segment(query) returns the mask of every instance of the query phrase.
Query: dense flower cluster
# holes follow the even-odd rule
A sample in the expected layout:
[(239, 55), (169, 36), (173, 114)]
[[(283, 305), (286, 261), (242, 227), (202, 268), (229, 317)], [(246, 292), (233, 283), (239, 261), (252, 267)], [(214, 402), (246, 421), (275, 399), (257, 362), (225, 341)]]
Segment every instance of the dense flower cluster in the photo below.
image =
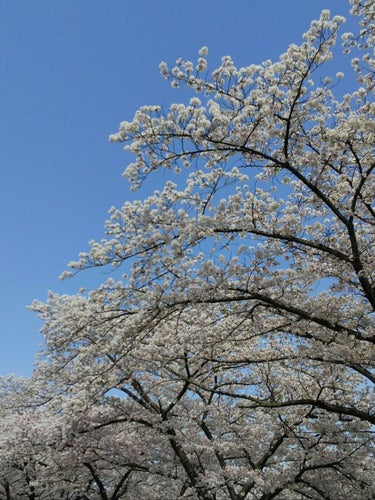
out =
[(111, 209), (106, 240), (92, 242), (90, 251), (81, 255), (64, 276), (90, 267), (113, 266), (114, 277), (96, 289), (69, 297), (51, 293), (47, 303), (35, 302), (32, 307), (44, 321), (45, 344), (32, 380), (3, 379), (0, 453), (2, 494), (4, 498), (120, 499), (296, 499), (371, 499), (373, 494), (375, 344), (375, 207), (374, 1), (352, 0), (353, 14), (360, 16), (360, 34), (343, 34), (343, 42), (358, 77), (358, 89), (338, 99), (334, 94), (335, 83), (321, 75), (331, 59), (343, 18), (323, 11), (319, 20), (313, 22), (300, 45), (291, 45), (278, 61), (238, 68), (228, 55), (207, 78), (207, 46), (201, 49), (196, 63), (179, 59), (171, 69), (165, 62), (160, 65), (161, 74), (175, 86), (188, 86), (194, 94), (187, 104), (173, 104), (166, 113), (161, 106), (142, 106), (131, 121), (124, 121), (109, 140), (122, 143), (136, 158), (123, 173), (135, 189), (161, 169), (171, 171), (171, 180), (148, 198)]

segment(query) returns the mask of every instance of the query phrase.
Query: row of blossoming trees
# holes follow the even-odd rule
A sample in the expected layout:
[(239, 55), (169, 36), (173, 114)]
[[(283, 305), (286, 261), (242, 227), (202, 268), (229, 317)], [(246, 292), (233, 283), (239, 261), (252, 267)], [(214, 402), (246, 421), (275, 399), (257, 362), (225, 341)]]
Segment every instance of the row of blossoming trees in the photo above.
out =
[(159, 106), (142, 107), (131, 122), (123, 122), (112, 140), (123, 143), (136, 157), (125, 173), (135, 189), (164, 170), (171, 173), (163, 189), (146, 198), (112, 210), (106, 225), (107, 237), (70, 265), (73, 273), (92, 267), (113, 266), (113, 277), (97, 289), (71, 296), (50, 295), (47, 303), (35, 302), (32, 307), (43, 317), (45, 345), (30, 381), (11, 376), (1, 380), (0, 498), (15, 499), (227, 499), (371, 499), (375, 488), (373, 469), (375, 411), (374, 406), (375, 213), (374, 208), (375, 129), (374, 76), (375, 7), (373, 0), (352, 0), (352, 11), (360, 20), (360, 34), (344, 34), (343, 41), (359, 83), (355, 91), (338, 98), (333, 93), (336, 82), (325, 76), (343, 19), (325, 12), (312, 24), (301, 45), (291, 45), (278, 61), (237, 69), (229, 57), (222, 58), (222, 65), (208, 76), (204, 47), (196, 64), (180, 59), (172, 70), (162, 63), (161, 74), (175, 86), (187, 86), (195, 94), (188, 104), (175, 104), (166, 112)]

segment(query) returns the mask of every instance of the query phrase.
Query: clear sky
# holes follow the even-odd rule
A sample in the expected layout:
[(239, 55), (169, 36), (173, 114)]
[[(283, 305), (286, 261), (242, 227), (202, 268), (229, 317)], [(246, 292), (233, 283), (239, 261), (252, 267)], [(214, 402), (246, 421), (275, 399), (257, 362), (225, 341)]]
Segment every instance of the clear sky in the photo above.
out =
[(42, 339), (38, 332), (41, 326), (39, 319), (25, 307), (35, 298), (44, 300), (49, 289), (63, 293), (73, 293), (89, 280), (83, 274), (61, 283), (58, 278), (69, 260), (75, 260), (79, 252), (88, 250), (88, 240), (103, 237), (103, 225), (109, 208), (133, 197), (120, 174), (130, 159), (123, 151), (121, 145), (108, 143), (108, 135), (116, 131), (120, 121), (130, 119), (141, 104), (169, 104), (184, 97), (159, 76), (158, 64), (162, 59), (172, 64), (178, 57), (195, 58), (200, 47), (209, 46), (209, 65), (214, 69), (222, 55), (231, 55), (239, 66), (274, 59), (292, 42), (299, 43), (311, 20), (318, 17), (321, 10), (327, 8), (334, 14), (348, 15), (349, 7), (347, 0), (25, 0), (0, 0), (0, 203), (1, 226), (0, 263), (0, 374), (15, 373), (28, 376), (32, 370), (34, 356)]

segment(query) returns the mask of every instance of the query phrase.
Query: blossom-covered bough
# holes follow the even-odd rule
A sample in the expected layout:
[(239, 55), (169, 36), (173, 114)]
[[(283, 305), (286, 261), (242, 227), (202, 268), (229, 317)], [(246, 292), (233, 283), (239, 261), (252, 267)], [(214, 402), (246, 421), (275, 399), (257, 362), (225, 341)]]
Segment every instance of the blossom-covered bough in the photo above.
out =
[(66, 489), (68, 476), (86, 478), (75, 482), (81, 495), (61, 498), (92, 498), (92, 490), (99, 498), (300, 499), (370, 499), (375, 486), (372, 471), (374, 423), (375, 263), (374, 255), (375, 213), (374, 2), (352, 0), (353, 13), (360, 16), (360, 34), (344, 34), (343, 41), (357, 75), (358, 88), (340, 98), (333, 93), (342, 74), (326, 77), (343, 18), (324, 13), (312, 23), (301, 45), (291, 45), (278, 61), (237, 69), (230, 57), (223, 57), (221, 66), (208, 75), (207, 47), (200, 50), (197, 64), (179, 59), (172, 69), (162, 62), (161, 73), (174, 87), (187, 86), (194, 94), (188, 104), (175, 104), (166, 112), (159, 106), (143, 106), (130, 122), (123, 122), (111, 141), (125, 143), (136, 159), (124, 172), (135, 190), (162, 170), (171, 173), (164, 187), (142, 201), (128, 202), (111, 212), (105, 241), (92, 242), (91, 250), (70, 264), (73, 273), (89, 267), (113, 266), (113, 277), (95, 290), (71, 296), (50, 295), (48, 302), (32, 305), (43, 317), (45, 342), (33, 383), (44, 385), (52, 393), (43, 410), (45, 417), (63, 419), (64, 438), (49, 447), (52, 459), (46, 460), (43, 475), (58, 468)]

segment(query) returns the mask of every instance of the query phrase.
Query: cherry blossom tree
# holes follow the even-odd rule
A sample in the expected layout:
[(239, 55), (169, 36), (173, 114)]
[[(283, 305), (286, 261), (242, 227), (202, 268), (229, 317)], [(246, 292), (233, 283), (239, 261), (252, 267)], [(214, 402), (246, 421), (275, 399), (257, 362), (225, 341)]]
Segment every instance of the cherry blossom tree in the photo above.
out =
[(52, 392), (47, 411), (63, 414), (70, 438), (55, 453), (61, 469), (85, 470), (99, 498), (112, 498), (281, 499), (372, 498), (374, 487), (371, 464), (374, 452), (374, 405), (375, 279), (374, 238), (375, 234), (374, 19), (373, 1), (352, 0), (352, 13), (359, 16), (359, 34), (343, 33), (343, 44), (357, 78), (357, 88), (344, 96), (335, 93), (344, 74), (329, 75), (343, 18), (323, 11), (319, 20), (312, 22), (300, 45), (292, 44), (279, 60), (237, 69), (230, 57), (223, 57), (220, 67), (209, 74), (206, 47), (201, 48), (197, 63), (179, 59), (173, 68), (161, 62), (161, 73), (175, 88), (186, 86), (193, 94), (188, 104), (173, 104), (167, 112), (160, 106), (144, 106), (109, 139), (122, 143), (136, 158), (123, 173), (136, 191), (163, 170), (170, 175), (164, 187), (144, 199), (113, 208), (106, 224), (107, 238), (92, 244), (64, 276), (92, 267), (113, 266), (113, 277), (95, 290), (66, 297), (51, 293), (47, 302), (32, 304), (44, 321), (45, 344), (35, 377)]
[[(108, 414), (112, 424), (115, 414), (112, 407), (97, 406), (80, 419), (73, 415), (54, 410), (46, 405), (46, 393), (37, 381), (12, 376), (0, 378), (0, 394), (2, 403), (0, 425), (0, 498), (9, 500), (14, 499), (49, 499), (54, 498), (84, 500), (95, 498), (116, 500), (122, 498), (129, 491), (142, 499), (144, 487), (141, 474), (150, 476), (154, 474), (163, 478), (165, 474), (165, 468), (156, 467), (153, 463), (156, 457), (151, 448), (147, 455), (145, 451), (152, 442), (149, 435), (143, 449), (134, 443), (142, 438), (134, 430), (131, 424), (126, 424), (122, 415), (116, 419), (116, 426), (108, 426)], [(154, 446), (158, 445), (154, 438)], [(157, 484), (162, 484), (162, 478)]]
[[(30, 381), (16, 376), (0, 377), (0, 397), (1, 401), (0, 416), (0, 498), (10, 500), (16, 498), (34, 500), (40, 497), (40, 493), (44, 488), (49, 475), (50, 467), (50, 451), (60, 439), (59, 419), (48, 416), (43, 410), (44, 395), (39, 391), (40, 397), (34, 396), (37, 392)], [(52, 494), (55, 490), (50, 483), (48, 488)]]

